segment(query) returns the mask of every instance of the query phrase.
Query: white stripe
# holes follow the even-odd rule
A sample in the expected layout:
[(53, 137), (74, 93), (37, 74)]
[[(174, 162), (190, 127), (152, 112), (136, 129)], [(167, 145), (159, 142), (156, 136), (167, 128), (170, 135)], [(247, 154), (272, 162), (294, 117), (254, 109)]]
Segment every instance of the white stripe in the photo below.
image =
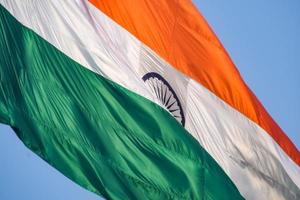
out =
[(84, 0), (63, 1), (59, 0), (46, 1), (34, 0), (0, 0), (1, 4), (5, 6), (20, 22), (34, 31), (67, 55), (82, 65), (95, 72), (106, 77), (127, 88), (159, 104), (159, 100), (142, 79), (143, 75), (148, 72), (157, 72), (167, 80), (176, 92), (182, 104), (186, 119), (185, 127), (213, 157), (230, 177), (244, 197), (248, 199), (300, 199), (300, 168), (290, 159), (270, 136), (260, 127), (199, 84), (175, 70), (146, 46), (98, 10)]

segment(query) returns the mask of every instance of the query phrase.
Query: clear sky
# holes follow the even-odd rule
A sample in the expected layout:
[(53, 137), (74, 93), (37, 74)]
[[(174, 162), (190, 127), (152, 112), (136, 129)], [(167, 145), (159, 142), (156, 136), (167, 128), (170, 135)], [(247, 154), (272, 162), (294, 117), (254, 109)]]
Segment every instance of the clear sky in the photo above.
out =
[[(300, 148), (300, 48), (300, 0), (254, 0), (250, 1), (232, 0), (227, 1), (221, 0), (196, 0), (195, 3), (207, 20), (229, 53), (247, 83), (255, 93), (273, 117), (297, 146)], [(9, 127), (0, 124), (0, 199), (7, 200), (25, 199), (36, 200), (64, 200), (68, 199), (77, 200), (95, 200), (100, 198), (76, 185), (47, 164), (26, 148), (18, 139)]]

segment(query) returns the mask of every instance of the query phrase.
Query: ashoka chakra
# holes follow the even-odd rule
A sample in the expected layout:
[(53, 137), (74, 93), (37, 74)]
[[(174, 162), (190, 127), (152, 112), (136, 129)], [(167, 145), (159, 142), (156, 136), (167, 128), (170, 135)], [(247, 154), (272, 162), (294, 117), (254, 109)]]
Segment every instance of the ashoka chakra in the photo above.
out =
[(185, 124), (185, 120), (181, 104), (175, 92), (170, 85), (162, 76), (157, 73), (153, 72), (152, 72), (145, 74), (142, 78), (146, 84), (151, 90), (156, 97), (157, 97), (160, 102), (161, 106), (163, 107), (170, 112), (173, 117), (184, 126)]

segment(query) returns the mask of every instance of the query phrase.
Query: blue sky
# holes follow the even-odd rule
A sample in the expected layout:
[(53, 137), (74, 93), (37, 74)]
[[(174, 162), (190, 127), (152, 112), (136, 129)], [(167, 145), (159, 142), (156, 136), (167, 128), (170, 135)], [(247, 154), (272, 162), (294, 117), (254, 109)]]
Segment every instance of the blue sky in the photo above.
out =
[[(254, 0), (250, 1), (232, 0), (228, 1), (220, 0), (196, 0), (196, 5), (205, 17), (227, 50), (240, 71), (244, 79), (261, 101), (269, 112), (296, 145), (300, 149), (300, 131), (299, 127), (300, 117), (300, 23), (300, 0), (290, 0), (286, 1), (280, 0)], [(63, 200), (67, 199), (78, 200), (95, 200), (100, 198), (76, 185), (24, 147), (9, 127), (0, 124), (0, 199), (11, 200), (21, 199), (40, 200)]]

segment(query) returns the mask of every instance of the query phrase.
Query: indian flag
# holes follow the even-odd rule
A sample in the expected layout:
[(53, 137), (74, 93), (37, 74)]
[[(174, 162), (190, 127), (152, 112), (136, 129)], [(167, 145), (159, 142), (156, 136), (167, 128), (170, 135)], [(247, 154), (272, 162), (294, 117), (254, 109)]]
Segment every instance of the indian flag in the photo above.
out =
[(298, 150), (267, 112), (245, 83), (220, 42), (191, 1), (185, 0), (89, 0), (0, 0), (0, 122), (10, 125), (25, 145), (66, 176), (87, 189), (109, 199), (180, 199), (205, 199), (209, 200), (234, 199), (275, 199), (300, 200), (300, 155)]

